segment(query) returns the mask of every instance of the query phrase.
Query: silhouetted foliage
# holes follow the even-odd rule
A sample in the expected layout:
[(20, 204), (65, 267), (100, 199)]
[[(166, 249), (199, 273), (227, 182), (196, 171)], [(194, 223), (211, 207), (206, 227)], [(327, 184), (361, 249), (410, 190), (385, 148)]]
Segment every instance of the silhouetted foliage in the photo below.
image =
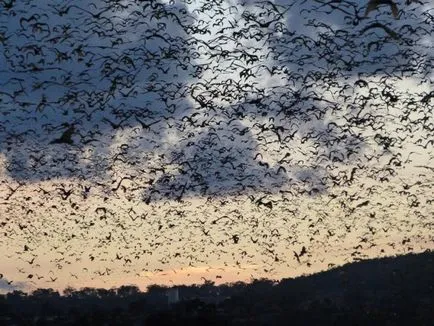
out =
[(16, 291), (0, 296), (0, 324), (75, 325), (289, 325), (337, 325), (407, 325), (411, 323), (415, 325), (431, 325), (433, 318), (432, 308), (434, 300), (434, 253), (428, 251), (422, 254), (371, 260), (351, 264), (314, 275), (282, 280), (278, 282), (265, 278), (253, 279), (251, 283), (236, 282), (217, 286), (211, 281), (189, 286), (184, 285), (178, 286), (181, 301), (172, 305), (168, 305), (166, 294), (169, 287), (155, 284), (148, 287), (146, 292), (141, 292), (137, 286), (127, 285), (110, 289), (84, 288), (80, 289), (66, 288), (61, 295), (53, 289), (38, 289), (29, 294), (20, 291)]

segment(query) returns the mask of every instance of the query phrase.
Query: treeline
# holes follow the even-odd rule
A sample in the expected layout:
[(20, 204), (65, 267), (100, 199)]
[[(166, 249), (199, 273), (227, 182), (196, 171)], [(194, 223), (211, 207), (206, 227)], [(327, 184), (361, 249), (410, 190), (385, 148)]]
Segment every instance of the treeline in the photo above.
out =
[(431, 325), (434, 318), (434, 253), (426, 252), (422, 254), (372, 260), (350, 264), (325, 272), (309, 276), (282, 280), (278, 282), (267, 279), (257, 279), (248, 284), (240, 282), (216, 286), (212, 281), (189, 286), (178, 286), (180, 302), (169, 307), (166, 294), (169, 287), (158, 285), (150, 285), (146, 292), (141, 292), (138, 287), (129, 285), (109, 289), (87, 288), (78, 289), (66, 288), (62, 294), (52, 289), (38, 289), (29, 294), (17, 291), (0, 296), (0, 324), (77, 325), (266, 325), (367, 325), (407, 325), (411, 323), (418, 325)]

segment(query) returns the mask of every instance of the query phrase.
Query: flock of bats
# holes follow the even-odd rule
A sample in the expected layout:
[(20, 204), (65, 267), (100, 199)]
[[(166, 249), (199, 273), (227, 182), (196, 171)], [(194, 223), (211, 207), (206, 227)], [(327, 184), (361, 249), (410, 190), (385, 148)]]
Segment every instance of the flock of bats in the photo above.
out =
[(386, 240), (388, 247), (401, 246), (412, 252), (414, 239), (420, 237), (419, 249), (431, 248), (433, 223), (432, 187), (434, 183), (433, 47), (434, 9), (430, 1), (367, 0), (261, 1), (198, 0), (166, 1), (148, 0), (0, 1), (0, 250), (10, 262), (15, 262), (18, 276), (3, 272), (2, 278), (24, 280), (37, 285), (86, 277), (102, 278), (118, 271), (119, 275), (163, 272), (175, 266), (234, 265), (241, 269), (249, 263), (268, 275), (280, 266), (313, 265), (319, 260), (333, 267), (328, 258), (315, 258), (315, 248), (331, 248), (354, 239), (350, 259), (360, 259), (391, 232), (403, 238)]

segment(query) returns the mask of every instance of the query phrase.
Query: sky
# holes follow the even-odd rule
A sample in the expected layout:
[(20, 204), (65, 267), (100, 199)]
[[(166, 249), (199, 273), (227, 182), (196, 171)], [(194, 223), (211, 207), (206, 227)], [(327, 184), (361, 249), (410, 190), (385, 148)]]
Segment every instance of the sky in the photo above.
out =
[(357, 260), (433, 250), (433, 144), (434, 120), (431, 110), (434, 97), (433, 46), (434, 7), (428, 0), (409, 4), (396, 0), (400, 15), (393, 17), (390, 6), (380, 6), (366, 15), (366, 4), (359, 1), (330, 2), (318, 1), (118, 1), (109, 7), (108, 1), (79, 1), (72, 3), (65, 1), (23, 1), (0, 9), (0, 251), (1, 290), (94, 286), (109, 287), (135, 283), (143, 289), (149, 284), (177, 284), (200, 283), (207, 279), (220, 283), (263, 277), (277, 279), (313, 273)]

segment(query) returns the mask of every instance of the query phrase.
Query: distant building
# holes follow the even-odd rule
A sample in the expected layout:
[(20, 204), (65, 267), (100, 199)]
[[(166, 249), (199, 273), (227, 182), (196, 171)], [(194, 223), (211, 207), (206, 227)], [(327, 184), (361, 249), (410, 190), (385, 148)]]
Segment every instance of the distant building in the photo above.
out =
[(176, 304), (176, 303), (180, 301), (179, 298), (179, 289), (176, 287), (168, 289), (166, 295), (168, 299), (168, 305)]

